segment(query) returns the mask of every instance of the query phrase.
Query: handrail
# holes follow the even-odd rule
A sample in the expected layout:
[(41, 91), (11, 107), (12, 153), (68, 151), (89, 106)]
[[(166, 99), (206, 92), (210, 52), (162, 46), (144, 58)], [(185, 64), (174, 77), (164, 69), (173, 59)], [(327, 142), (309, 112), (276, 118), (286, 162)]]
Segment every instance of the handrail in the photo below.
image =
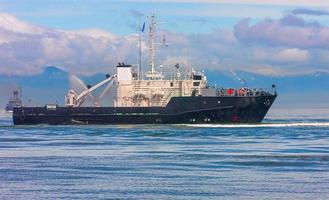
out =
[[(237, 88), (239, 89), (233, 88), (216, 88), (216, 96), (258, 96), (273, 95), (273, 94), (269, 89), (263, 88), (249, 88), (243, 87), (245, 88)], [(276, 91), (274, 91), (274, 94), (276, 94)]]

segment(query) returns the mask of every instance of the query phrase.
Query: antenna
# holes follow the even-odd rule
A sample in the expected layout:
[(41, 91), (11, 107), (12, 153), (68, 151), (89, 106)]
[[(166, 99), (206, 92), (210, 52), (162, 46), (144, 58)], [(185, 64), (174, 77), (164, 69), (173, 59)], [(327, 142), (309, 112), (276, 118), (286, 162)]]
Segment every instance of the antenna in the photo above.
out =
[(244, 86), (246, 86), (246, 81), (238, 76), (233, 70), (229, 70), (234, 77), (238, 79), (240, 83)]
[(152, 75), (155, 71), (155, 48), (156, 26), (157, 23), (156, 22), (155, 16), (153, 13), (150, 18), (149, 38), (149, 67), (150, 67), (149, 71)]
[(21, 100), (22, 96), (22, 87), (20, 86), (18, 87), (19, 93), (19, 97)]
[(140, 29), (141, 27), (141, 20), (139, 17), (139, 26), (138, 30), (139, 34), (139, 59), (138, 74), (138, 80), (142, 79), (141, 78), (141, 73), (142, 75), (141, 71), (142, 55), (141, 44), (142, 38), (141, 34), (143, 30), (144, 32), (145, 24), (144, 22), (142, 29)]
[(166, 47), (168, 47), (168, 43), (166, 43), (166, 38), (164, 34), (162, 40), (162, 45)]

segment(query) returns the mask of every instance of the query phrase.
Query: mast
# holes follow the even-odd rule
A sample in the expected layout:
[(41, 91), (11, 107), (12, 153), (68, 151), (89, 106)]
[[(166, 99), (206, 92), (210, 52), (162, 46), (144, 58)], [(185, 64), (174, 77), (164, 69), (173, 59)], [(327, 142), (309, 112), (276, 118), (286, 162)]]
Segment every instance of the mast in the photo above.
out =
[(156, 59), (155, 55), (156, 51), (155, 47), (156, 29), (157, 22), (156, 21), (155, 16), (153, 13), (150, 17), (150, 21), (149, 36), (149, 42), (148, 46), (149, 54), (149, 70), (146, 75), (150, 80), (162, 79), (163, 77), (163, 75), (155, 70), (155, 59)]
[(155, 16), (153, 13), (150, 18), (151, 18), (150, 26), (149, 31), (149, 72), (152, 74), (154, 74), (155, 70), (155, 33), (156, 23)]
[(140, 29), (141, 27), (141, 21), (139, 18), (139, 28), (138, 27), (139, 35), (139, 59), (138, 74), (138, 80), (141, 80), (142, 78), (141, 79), (142, 75), (141, 69), (142, 59), (142, 54), (141, 50), (142, 51), (141, 47), (142, 37), (141, 35), (143, 30)]

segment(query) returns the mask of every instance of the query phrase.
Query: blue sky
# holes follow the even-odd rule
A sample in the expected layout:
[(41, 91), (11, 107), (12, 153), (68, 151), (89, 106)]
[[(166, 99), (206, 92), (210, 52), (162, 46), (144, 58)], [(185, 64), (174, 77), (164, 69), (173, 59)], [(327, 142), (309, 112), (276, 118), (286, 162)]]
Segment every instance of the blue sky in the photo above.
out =
[[(156, 13), (162, 22), (161, 27), (171, 31), (186, 33), (193, 33), (208, 32), (220, 28), (232, 28), (242, 18), (250, 18), (255, 22), (267, 17), (278, 18), (296, 8), (329, 9), (329, 1), (327, 8), (314, 3), (314, 6), (293, 5), (290, 3), (279, 5), (262, 4), (262, 0), (257, 3), (214, 3), (217, 1), (209, 1), (212, 3), (201, 3), (206, 1), (200, 1), (196, 3), (192, 3), (188, 1), (158, 1), (159, 3), (155, 3), (156, 1), (140, 1), (86, 0), (58, 0), (54, 1), (46, 0), (2, 0), (0, 4), (1, 11), (12, 14), (21, 19), (28, 21), (32, 23), (49, 27), (69, 30), (74, 29), (99, 28), (123, 35), (134, 32), (132, 25), (137, 23), (136, 13), (144, 14), (143, 18), (151, 13)], [(325, 25), (329, 25), (329, 16), (309, 16), (306, 18), (311, 18), (320, 22)]]
[[(167, 49), (160, 49), (157, 64), (170, 65), (180, 62), (186, 66), (216, 70), (239, 70), (268, 75), (282, 75), (303, 74), (319, 72), (329, 72), (329, 2), (325, 0), (280, 0), (272, 1), (250, 0), (139, 0), (52, 0), (0, 0), (0, 57), (3, 61), (0, 65), (0, 74), (18, 74), (22, 75), (39, 73), (47, 66), (55, 65), (67, 71), (88, 74), (108, 71), (108, 68), (118, 62), (137, 62), (137, 48), (136, 27), (140, 17), (143, 22), (152, 12), (158, 16), (160, 35), (165, 34), (170, 45)], [(144, 48), (147, 45), (145, 39)]]

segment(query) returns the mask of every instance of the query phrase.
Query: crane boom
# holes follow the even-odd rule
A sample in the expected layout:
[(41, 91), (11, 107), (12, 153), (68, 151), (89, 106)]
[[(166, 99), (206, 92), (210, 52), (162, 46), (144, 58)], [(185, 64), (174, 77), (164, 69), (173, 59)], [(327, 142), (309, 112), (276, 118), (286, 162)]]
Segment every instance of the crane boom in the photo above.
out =
[(92, 92), (98, 88), (111, 81), (116, 75), (114, 75), (100, 82), (88, 89), (84, 91), (80, 94), (78, 95), (77, 100), (78, 101), (82, 98), (87, 96), (88, 94)]
[(116, 76), (116, 74), (109, 77), (108, 77), (104, 80), (91, 87), (79, 94), (72, 90), (71, 89), (66, 97), (66, 106), (73, 107), (79, 107), (85, 100), (90, 93), (107, 83), (113, 80)]

